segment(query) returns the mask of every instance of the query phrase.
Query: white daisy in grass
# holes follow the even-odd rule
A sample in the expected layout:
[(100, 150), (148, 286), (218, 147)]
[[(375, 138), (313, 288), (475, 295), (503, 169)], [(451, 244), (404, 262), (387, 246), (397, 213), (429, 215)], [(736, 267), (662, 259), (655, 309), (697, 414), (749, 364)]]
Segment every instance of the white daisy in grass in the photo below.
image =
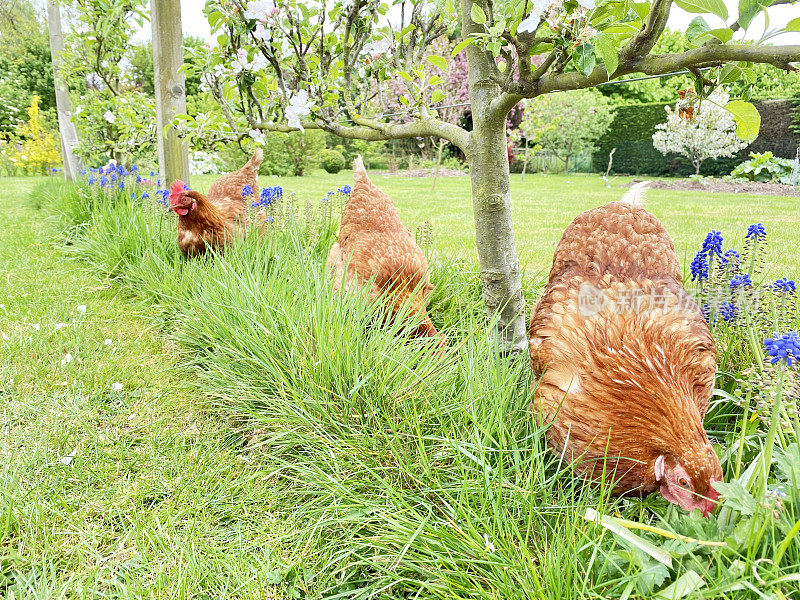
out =
[(81, 314), (85, 314), (87, 311), (87, 306), (85, 305), (79, 305), (76, 307), (76, 311)]
[(123, 383), (116, 382), (111, 384), (111, 390), (114, 392), (118, 392), (122, 391), (123, 387)]
[(60, 362), (61, 365), (64, 366), (72, 362), (74, 357), (69, 353), (68, 352)]

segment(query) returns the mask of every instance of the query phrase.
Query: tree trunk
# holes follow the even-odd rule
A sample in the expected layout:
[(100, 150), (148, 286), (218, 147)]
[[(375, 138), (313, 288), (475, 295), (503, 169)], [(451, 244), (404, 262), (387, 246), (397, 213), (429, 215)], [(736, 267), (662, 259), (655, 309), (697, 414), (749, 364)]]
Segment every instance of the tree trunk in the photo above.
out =
[(58, 121), (61, 140), (64, 173), (67, 180), (73, 180), (83, 167), (81, 161), (75, 154), (74, 150), (78, 143), (77, 133), (71, 118), (71, 107), (68, 88), (59, 75), (59, 69), (63, 47), (60, 10), (57, 0), (49, 0), (47, 5), (49, 37), (53, 70)]
[(701, 162), (697, 161), (694, 162), (695, 170), (695, 175), (698, 176), (700, 175)]
[[(524, 351), (527, 346), (525, 303), (521, 286), (521, 277), (513, 230), (509, 184), (509, 168), (505, 122), (506, 115), (492, 109), (492, 102), (500, 96), (499, 87), (491, 80), (493, 56), (473, 43), (467, 49), (470, 95), (473, 123), (468, 154), (472, 187), (476, 240), (484, 302), (489, 318), (497, 318), (498, 342), (502, 351), (511, 354)], [(461, 0), (463, 37), (479, 30), (470, 18), (473, 0)], [(485, 12), (487, 8), (485, 0), (478, 0)]]
[(169, 126), (175, 115), (186, 112), (185, 87), (185, 74), (179, 70), (183, 63), (183, 45), (180, 0), (151, 0), (151, 14), (155, 89), (157, 120), (158, 160), (161, 177), (165, 185), (177, 178), (189, 183), (188, 153), (185, 146), (173, 128)]
[(437, 157), (434, 169), (433, 179), (432, 190), (435, 190), (438, 175), (440, 168), (443, 149), (446, 140), (442, 139), (439, 140), (437, 152)]
[(569, 165), (571, 156), (569, 155), (567, 155), (564, 160), (565, 164), (564, 171), (565, 174), (568, 174), (569, 170)]

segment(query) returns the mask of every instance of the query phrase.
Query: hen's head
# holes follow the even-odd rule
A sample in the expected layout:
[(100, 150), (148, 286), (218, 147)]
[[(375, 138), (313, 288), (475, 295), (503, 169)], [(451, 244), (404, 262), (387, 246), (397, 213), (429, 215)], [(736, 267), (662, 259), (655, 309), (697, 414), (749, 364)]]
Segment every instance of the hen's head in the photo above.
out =
[(196, 200), (187, 194), (188, 188), (184, 182), (180, 180), (175, 180), (170, 186), (170, 209), (180, 216), (186, 216), (190, 211), (195, 209), (197, 205)]
[(704, 516), (708, 517), (716, 507), (716, 502), (720, 495), (713, 487), (714, 483), (721, 481), (721, 468), (717, 456), (709, 446), (704, 454), (695, 457), (679, 459), (670, 454), (662, 454), (655, 459), (654, 470), (660, 493), (669, 501), (688, 511), (699, 509)]

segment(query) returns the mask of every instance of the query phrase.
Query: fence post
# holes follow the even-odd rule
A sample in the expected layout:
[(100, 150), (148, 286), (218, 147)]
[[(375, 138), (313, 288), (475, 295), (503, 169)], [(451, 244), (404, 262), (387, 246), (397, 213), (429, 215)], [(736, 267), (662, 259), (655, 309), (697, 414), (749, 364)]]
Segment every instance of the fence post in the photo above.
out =
[(186, 147), (173, 128), (166, 128), (177, 113), (186, 113), (185, 84), (185, 75), (179, 70), (183, 63), (183, 43), (180, 0), (151, 0), (151, 17), (157, 125), (158, 153), (159, 171), (165, 186), (175, 179), (181, 179), (188, 184), (189, 180), (188, 154)]

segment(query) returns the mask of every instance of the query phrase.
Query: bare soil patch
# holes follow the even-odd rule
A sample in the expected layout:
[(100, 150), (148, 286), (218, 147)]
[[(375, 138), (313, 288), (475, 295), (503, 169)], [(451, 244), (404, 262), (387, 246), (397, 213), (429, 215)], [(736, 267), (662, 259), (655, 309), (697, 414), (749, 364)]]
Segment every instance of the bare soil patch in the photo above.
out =
[[(696, 181), (685, 179), (671, 181), (667, 180), (651, 181), (650, 189), (663, 189), (685, 191), (699, 191), (715, 193), (722, 193), (785, 196), (800, 197), (800, 188), (784, 184), (756, 182), (738, 182), (715, 179)], [(635, 178), (627, 187), (642, 180)]]

